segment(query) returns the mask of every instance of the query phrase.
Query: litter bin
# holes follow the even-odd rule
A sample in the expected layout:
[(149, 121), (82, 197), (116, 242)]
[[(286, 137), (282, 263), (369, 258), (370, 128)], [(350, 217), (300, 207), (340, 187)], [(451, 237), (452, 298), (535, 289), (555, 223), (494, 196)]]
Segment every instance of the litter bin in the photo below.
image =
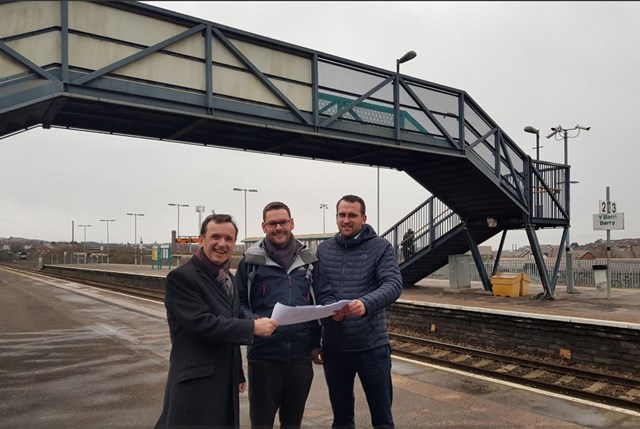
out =
[(595, 285), (597, 291), (601, 291), (606, 289), (607, 285), (607, 270), (608, 266), (606, 265), (593, 265), (592, 267), (594, 275)]

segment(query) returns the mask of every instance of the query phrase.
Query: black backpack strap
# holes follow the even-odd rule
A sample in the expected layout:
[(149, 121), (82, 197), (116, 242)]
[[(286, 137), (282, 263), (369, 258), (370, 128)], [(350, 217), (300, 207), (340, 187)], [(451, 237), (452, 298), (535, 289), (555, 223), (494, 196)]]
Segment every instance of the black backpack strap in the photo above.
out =
[(255, 276), (258, 269), (259, 265), (264, 265), (266, 262), (266, 258), (261, 255), (250, 255), (246, 257), (245, 261), (247, 273), (247, 302), (250, 310), (253, 311), (251, 304), (251, 295), (253, 280)]

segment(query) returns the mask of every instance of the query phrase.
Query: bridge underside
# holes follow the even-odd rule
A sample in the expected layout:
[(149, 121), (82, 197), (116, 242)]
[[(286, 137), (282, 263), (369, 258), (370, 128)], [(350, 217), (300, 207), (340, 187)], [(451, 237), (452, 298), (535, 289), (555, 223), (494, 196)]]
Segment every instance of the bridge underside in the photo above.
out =
[[(245, 121), (232, 115), (226, 118), (216, 112), (216, 116), (204, 117), (123, 104), (115, 104), (65, 96), (54, 98), (5, 113), (0, 118), (0, 135), (7, 135), (41, 125), (45, 128), (56, 127), (195, 144), (298, 157), (366, 165), (378, 165), (401, 170), (424, 163), (416, 151), (381, 145), (377, 147), (367, 141), (347, 140), (324, 133), (313, 133), (282, 127)], [(429, 157), (429, 153), (424, 153), (424, 157)]]

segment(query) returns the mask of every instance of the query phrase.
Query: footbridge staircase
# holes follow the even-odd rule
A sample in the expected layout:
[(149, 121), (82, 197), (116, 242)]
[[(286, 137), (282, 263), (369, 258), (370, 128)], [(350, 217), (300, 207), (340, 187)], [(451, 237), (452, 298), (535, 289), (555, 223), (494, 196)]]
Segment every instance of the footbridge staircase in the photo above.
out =
[[(168, 141), (390, 168), (405, 172), (424, 187), (426, 201), (382, 234), (396, 248), (405, 284), (412, 284), (448, 263), (448, 256), (471, 252), (487, 290), (492, 289), (477, 248), (485, 240), (511, 230), (526, 229), (546, 294), (553, 295), (556, 277), (547, 275), (535, 231), (541, 228), (568, 228), (569, 166), (531, 160), (465, 91), (426, 81), (145, 4), (125, 1), (61, 1), (41, 2), (21, 1), (0, 3), (0, 137), (5, 138), (35, 127), (74, 129)], [(413, 253), (402, 254), (408, 243), (403, 238), (409, 229), (414, 230)]]

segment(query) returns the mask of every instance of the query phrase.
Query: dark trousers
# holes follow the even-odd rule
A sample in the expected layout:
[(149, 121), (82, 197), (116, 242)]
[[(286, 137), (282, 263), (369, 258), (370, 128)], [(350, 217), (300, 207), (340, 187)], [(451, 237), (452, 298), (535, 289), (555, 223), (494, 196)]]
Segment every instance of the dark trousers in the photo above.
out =
[(332, 428), (355, 428), (354, 415), (354, 382), (356, 373), (362, 385), (367, 401), (373, 427), (389, 429), (394, 427), (392, 411), (393, 388), (391, 378), (391, 364), (390, 347), (387, 345), (370, 350), (359, 352), (338, 353), (323, 349), (324, 366), (324, 372), (329, 392), (330, 400), (334, 416)]
[(281, 428), (300, 428), (308, 395), (310, 390), (313, 378), (312, 362), (310, 358), (291, 362), (269, 361), (253, 361), (248, 363), (248, 387), (251, 427), (256, 429), (273, 428), (276, 412), (278, 412)]

